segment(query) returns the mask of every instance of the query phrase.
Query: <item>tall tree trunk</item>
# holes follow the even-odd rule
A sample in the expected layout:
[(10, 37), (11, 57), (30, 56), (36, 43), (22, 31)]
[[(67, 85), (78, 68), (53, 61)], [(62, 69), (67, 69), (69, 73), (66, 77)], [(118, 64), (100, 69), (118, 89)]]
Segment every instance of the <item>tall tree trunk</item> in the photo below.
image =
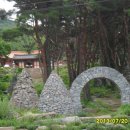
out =
[(66, 45), (66, 52), (67, 62), (67, 66), (69, 75), (70, 85), (70, 87), (72, 83), (76, 77), (76, 72), (75, 74), (76, 69), (75, 71), (73, 67), (74, 62), (73, 64), (73, 59), (74, 57), (72, 55), (73, 51), (72, 53), (71, 44), (70, 46), (69, 41), (67, 41), (68, 43)]
[(99, 11), (98, 14), (98, 21), (99, 31), (100, 43), (101, 55), (100, 53), (101, 59), (101, 64), (104, 66), (109, 66), (110, 67), (111, 66), (110, 63), (109, 53), (108, 48), (108, 44), (107, 46), (108, 42), (107, 39), (107, 35), (105, 27), (103, 23), (102, 22), (101, 15)]
[(126, 57), (125, 60), (126, 60), (123, 67), (122, 71), (124, 75), (130, 84), (130, 43), (129, 39), (128, 26), (129, 18), (127, 14), (126, 14), (124, 10), (124, 18), (123, 16), (124, 20), (123, 18), (124, 24), (124, 35), (125, 39), (124, 37), (125, 41), (125, 54), (128, 54), (124, 56)]
[(47, 72), (47, 66), (46, 59), (46, 55), (45, 50), (46, 52), (45, 48), (45, 44), (44, 46), (39, 35), (39, 33), (38, 28), (39, 28), (38, 24), (38, 20), (36, 18), (35, 20), (35, 25), (34, 30), (35, 34), (39, 49), (40, 49), (41, 53), (41, 57), (42, 63), (41, 61), (42, 66), (40, 66), (42, 71), (43, 76), (43, 80), (45, 83), (48, 77)]

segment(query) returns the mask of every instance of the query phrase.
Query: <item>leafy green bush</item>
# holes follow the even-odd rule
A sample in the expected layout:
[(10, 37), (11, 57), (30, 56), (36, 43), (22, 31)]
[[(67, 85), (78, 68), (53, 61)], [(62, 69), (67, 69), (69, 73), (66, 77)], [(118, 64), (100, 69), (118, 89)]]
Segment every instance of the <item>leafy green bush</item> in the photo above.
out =
[(88, 114), (84, 111), (82, 111), (78, 113), (78, 116), (80, 117), (84, 117)]
[(11, 105), (10, 105), (8, 100), (7, 97), (2, 97), (4, 98), (0, 99), (0, 119), (2, 119), (9, 118), (7, 119), (12, 118), (13, 114), (12, 116), (12, 112)]
[(109, 90), (105, 88), (107, 87), (103, 86), (101, 87), (91, 87), (90, 89), (90, 93), (93, 95), (95, 95), (99, 97), (104, 97), (108, 95), (108, 92)]
[(7, 74), (0, 79), (4, 82), (9, 82), (11, 78), (11, 75), (9, 74)]
[(0, 127), (2, 127), (15, 126), (17, 124), (17, 120), (15, 119), (1, 119), (0, 122)]
[(69, 79), (69, 77), (67, 67), (59, 67), (59, 74), (63, 81), (67, 87), (68, 88), (70, 84)]
[(111, 91), (111, 87), (107, 86), (97, 86), (99, 87), (92, 86), (91, 88), (90, 86), (90, 91), (91, 95), (93, 95), (99, 97), (111, 97), (120, 98), (120, 96), (121, 98), (120, 93), (118, 89), (112, 90)]
[(21, 73), (22, 69), (20, 68), (16, 68), (15, 70), (11, 68), (6, 68), (0, 67), (0, 95), (4, 93), (3, 92), (7, 90), (10, 85), (11, 81), (13, 80), (14, 76), (20, 73)]
[[(21, 120), (23, 121), (20, 120), (16, 122), (18, 124), (15, 124), (15, 127), (18, 129), (22, 129), (35, 130), (37, 126), (35, 123), (31, 123), (34, 121), (26, 120)], [(23, 123), (20, 123), (21, 122)]]
[(10, 81), (12, 77), (12, 73), (11, 68), (2, 68), (1, 66), (0, 71), (0, 95), (3, 94), (4, 91), (6, 91), (10, 84)]
[(126, 115), (130, 116), (130, 104), (127, 104), (120, 106), (117, 111), (116, 113), (119, 115)]
[(16, 68), (16, 70), (15, 70), (17, 74), (21, 73), (23, 69), (24, 68)]
[(0, 127), (4, 127), (13, 126), (17, 129), (22, 129), (35, 130), (37, 126), (34, 122), (33, 124), (32, 121), (28, 120), (21, 120), (23, 121), (14, 118), (12, 119), (4, 119), (0, 120)]
[(38, 95), (40, 95), (42, 91), (44, 86), (42, 82), (38, 83), (36, 83), (35, 82), (34, 87)]
[(9, 83), (7, 82), (0, 82), (0, 91), (2, 91), (2, 92), (7, 90), (8, 86), (9, 88)]

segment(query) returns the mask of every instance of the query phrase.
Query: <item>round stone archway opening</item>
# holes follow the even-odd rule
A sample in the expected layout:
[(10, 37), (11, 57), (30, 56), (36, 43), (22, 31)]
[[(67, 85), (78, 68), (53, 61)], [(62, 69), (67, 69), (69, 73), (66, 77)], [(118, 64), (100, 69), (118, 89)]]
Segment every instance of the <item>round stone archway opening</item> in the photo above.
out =
[(130, 102), (130, 86), (128, 82), (123, 75), (114, 69), (107, 67), (94, 67), (92, 68), (87, 70), (83, 72), (76, 78), (72, 84), (70, 91), (75, 112), (76, 113), (80, 112), (82, 110), (82, 106), (80, 100), (80, 96), (81, 92), (85, 85), (87, 83), (91, 80), (97, 78), (105, 78), (109, 79), (117, 85), (121, 93), (121, 103), (124, 104), (129, 104)]
[[(121, 92), (119, 88), (115, 83), (108, 79), (104, 78), (95, 78), (91, 80), (90, 80), (83, 88), (80, 95), (81, 104), (84, 112), (88, 110), (89, 113), (90, 111), (90, 115), (95, 113), (96, 114), (98, 110), (98, 113), (103, 112), (113, 112), (117, 110), (121, 105)], [(99, 107), (96, 107), (97, 106)]]

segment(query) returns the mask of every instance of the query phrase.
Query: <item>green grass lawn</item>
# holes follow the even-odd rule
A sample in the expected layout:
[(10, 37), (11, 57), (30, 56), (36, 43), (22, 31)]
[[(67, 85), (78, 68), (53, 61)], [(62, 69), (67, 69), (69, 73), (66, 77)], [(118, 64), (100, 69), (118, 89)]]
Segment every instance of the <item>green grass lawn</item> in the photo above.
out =
[[(20, 117), (24, 117), (22, 116), (27, 115), (30, 113), (36, 113), (40, 114), (41, 112), (37, 109), (23, 109), (17, 108), (13, 106), (9, 103), (9, 100), (10, 96), (2, 94), (0, 94), (0, 127), (14, 126), (17, 129), (23, 129), (34, 130), (39, 126), (47, 126), (49, 130), (81, 130), (85, 129), (90, 130), (130, 130), (130, 123), (126, 124), (98, 124), (96, 123), (96, 119), (86, 120), (81, 121), (83, 122), (78, 122), (66, 124), (61, 122), (57, 122), (56, 120), (65, 116), (61, 115), (58, 115), (54, 117), (34, 118), (31, 117), (27, 118), (20, 119)], [(110, 87), (104, 86), (97, 87), (93, 86), (92, 85), (90, 90), (92, 97), (93, 101), (83, 100), (81, 99), (82, 105), (84, 110), (75, 116), (84, 117), (93, 116), (91, 117), (105, 115), (110, 115), (114, 118), (118, 118), (122, 117), (122, 118), (126, 117), (129, 118), (130, 114), (130, 105), (120, 105), (120, 94), (118, 90), (117, 89), (113, 90), (110, 89)], [(59, 73), (64, 82), (65, 82), (66, 86), (69, 86), (69, 82), (67, 72), (67, 68), (65, 67), (59, 69)], [(39, 82), (34, 84), (34, 86), (38, 94), (39, 96), (44, 86), (42, 82)], [(8, 77), (4, 76), (7, 78), (1, 78), (1, 80), (7, 80), (8, 82)], [(65, 126), (63, 129), (59, 128), (59, 125)], [(82, 93), (81, 96), (82, 98)]]

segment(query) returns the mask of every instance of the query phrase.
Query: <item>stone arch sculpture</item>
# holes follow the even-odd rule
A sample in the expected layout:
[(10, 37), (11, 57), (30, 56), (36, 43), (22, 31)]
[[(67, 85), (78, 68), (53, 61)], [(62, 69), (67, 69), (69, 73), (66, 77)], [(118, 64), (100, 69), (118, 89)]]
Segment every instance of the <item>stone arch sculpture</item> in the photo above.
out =
[(71, 96), (75, 112), (76, 113), (81, 111), (82, 107), (80, 100), (80, 95), (83, 88), (86, 83), (95, 78), (105, 78), (109, 79), (115, 83), (118, 87), (120, 89), (121, 95), (121, 100), (122, 104), (129, 104), (130, 102), (130, 85), (123, 75), (123, 74), (120, 73), (114, 69), (107, 67), (95, 67), (91, 68), (83, 72), (76, 78), (72, 84), (70, 91)]

